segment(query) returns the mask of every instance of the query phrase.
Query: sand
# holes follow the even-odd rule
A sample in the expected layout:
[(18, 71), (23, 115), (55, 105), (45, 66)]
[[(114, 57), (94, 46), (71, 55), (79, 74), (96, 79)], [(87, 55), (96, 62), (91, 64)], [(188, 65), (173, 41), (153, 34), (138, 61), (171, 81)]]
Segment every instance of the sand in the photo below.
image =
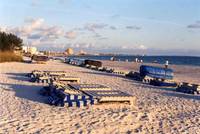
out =
[[(56, 133), (90, 133), (94, 134), (127, 133), (189, 133), (200, 133), (200, 96), (196, 96), (192, 95), (179, 93), (161, 88), (142, 84), (124, 77), (91, 70), (85, 68), (77, 67), (65, 64), (58, 61), (50, 61), (46, 64), (15, 63), (0, 63), (0, 133), (49, 133), (47, 134)], [(117, 89), (131, 94), (137, 97), (137, 108), (124, 104), (104, 104), (80, 108), (56, 107), (50, 106), (44, 102), (46, 98), (38, 94), (38, 90), (42, 88), (42, 84), (28, 82), (29, 78), (24, 75), (36, 69), (39, 70), (60, 70), (69, 72), (69, 75), (80, 77), (82, 83), (95, 83), (104, 84), (114, 89)], [(176, 66), (172, 66), (175, 70), (176, 80), (191, 81), (195, 83), (200, 83), (200, 67)], [(137, 70), (140, 64), (121, 62), (117, 62), (103, 61), (104, 65), (120, 69), (129, 70)]]

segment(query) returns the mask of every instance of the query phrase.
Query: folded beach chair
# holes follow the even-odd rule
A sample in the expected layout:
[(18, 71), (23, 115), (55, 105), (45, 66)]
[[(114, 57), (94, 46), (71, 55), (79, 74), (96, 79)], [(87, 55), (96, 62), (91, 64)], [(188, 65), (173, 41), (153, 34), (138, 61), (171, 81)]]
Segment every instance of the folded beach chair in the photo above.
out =
[(191, 94), (200, 94), (200, 85), (196, 84), (192, 84), (184, 82), (183, 82), (181, 83), (180, 83), (176, 89), (177, 92), (179, 92)]
[[(59, 106), (63, 106), (65, 105), (69, 107), (79, 107), (91, 105), (99, 103), (98, 102), (98, 100), (94, 98), (83, 93), (82, 91), (74, 89), (70, 87), (66, 84), (61, 83), (57, 82), (50, 83), (48, 89), (47, 86), (45, 90), (45, 87), (42, 92), (44, 92), (46, 89), (46, 93), (44, 94), (50, 94), (48, 98), (48, 103), (51, 105)], [(42, 95), (45, 93), (41, 94)]]
[(69, 84), (69, 86), (77, 90), (81, 91), (86, 94), (96, 99), (100, 102), (129, 102), (130, 104), (134, 104), (135, 102), (135, 97), (132, 96), (128, 94), (118, 90), (113, 90), (110, 88), (103, 85), (97, 84)]
[(67, 76), (69, 74), (67, 72), (63, 71), (45, 71), (46, 75), (55, 76)]
[(80, 82), (80, 78), (71, 76), (40, 76), (36, 78), (35, 81), (39, 83), (50, 83), (52, 81), (56, 81), (64, 83), (79, 83)]
[(69, 86), (75, 89), (84, 91), (87, 90), (111, 90), (111, 88), (103, 85), (97, 84), (69, 84)]
[(114, 69), (113, 68), (112, 73), (120, 75), (124, 75), (124, 76), (129, 73), (126, 71)]
[(118, 90), (105, 90), (107, 91), (99, 90), (87, 90), (83, 92), (86, 93), (86, 94), (95, 98), (98, 99), (98, 100), (100, 103), (105, 102), (128, 102), (132, 105), (135, 105), (136, 98), (128, 94)]

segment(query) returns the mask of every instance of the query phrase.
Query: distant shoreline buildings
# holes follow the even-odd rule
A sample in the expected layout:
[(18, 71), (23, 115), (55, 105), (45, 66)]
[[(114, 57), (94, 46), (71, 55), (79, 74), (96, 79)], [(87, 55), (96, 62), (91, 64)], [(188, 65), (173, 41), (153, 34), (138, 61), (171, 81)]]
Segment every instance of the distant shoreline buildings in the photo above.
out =
[(30, 46), (22, 46), (22, 52), (24, 53), (28, 53), (32, 55), (34, 54), (38, 54), (40, 52), (38, 52), (36, 47)]
[[(31, 46), (22, 46), (22, 52), (28, 54), (35, 55), (33, 54), (39, 55), (37, 54), (41, 55), (54, 56), (62, 56), (60, 57), (67, 56), (117, 56), (127, 55), (129, 54), (124, 54), (108, 53), (87, 53), (86, 51), (82, 50), (79, 51), (75, 53), (74, 49), (72, 48), (68, 48), (64, 51), (63, 52), (61, 51), (57, 52), (59, 51), (38, 51), (37, 47)], [(147, 56), (145, 55), (134, 55), (137, 56)]]

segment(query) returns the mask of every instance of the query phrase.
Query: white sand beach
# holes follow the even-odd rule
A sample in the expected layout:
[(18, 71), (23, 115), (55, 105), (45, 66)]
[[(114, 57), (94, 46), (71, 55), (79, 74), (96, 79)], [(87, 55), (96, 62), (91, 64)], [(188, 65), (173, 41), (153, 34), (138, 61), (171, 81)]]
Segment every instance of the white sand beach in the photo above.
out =
[[(57, 133), (61, 134), (74, 133), (108, 134), (115, 133), (149, 133), (191, 133), (196, 134), (200, 133), (200, 96), (180, 93), (161, 88), (148, 85), (142, 84), (133, 80), (128, 79), (124, 77), (106, 73), (73, 66), (56, 61), (50, 61), (46, 64), (41, 64), (19, 63), (15, 62), (9, 63), (0, 63), (0, 133), (6, 134), (25, 133), (42, 133), (53, 134)], [(107, 104), (95, 105), (81, 108), (55, 107), (45, 104), (45, 97), (39, 95), (37, 91), (42, 88), (43, 84), (28, 82), (29, 78), (24, 75), (31, 72), (33, 70), (55, 70), (67, 71), (70, 75), (80, 77), (82, 83), (94, 83), (103, 84), (112, 88), (126, 92), (137, 97), (137, 108), (134, 107), (127, 104)], [(195, 83), (200, 84), (200, 67), (178, 66), (173, 65), (172, 67), (175, 71), (175, 80)], [(138, 70), (140, 64), (136, 63), (120, 62), (103, 61), (103, 65), (125, 70)]]

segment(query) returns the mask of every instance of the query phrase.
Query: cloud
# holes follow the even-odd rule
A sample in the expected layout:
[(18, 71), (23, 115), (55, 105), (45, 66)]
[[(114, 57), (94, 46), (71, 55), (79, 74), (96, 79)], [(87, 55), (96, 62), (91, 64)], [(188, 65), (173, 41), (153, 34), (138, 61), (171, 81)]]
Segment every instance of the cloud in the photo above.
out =
[(26, 20), (25, 18), (25, 23), (27, 23), (27, 25), (23, 27), (24, 30), (28, 32), (32, 32), (34, 30), (41, 28), (44, 22), (44, 19), (42, 18), (35, 19), (31, 18), (27, 18)]
[(66, 32), (65, 37), (69, 39), (75, 39), (77, 37), (77, 33), (74, 31), (68, 31), (70, 32)]
[(29, 39), (39, 39), (43, 36), (40, 34), (31, 34), (33, 35), (29, 35), (28, 38)]
[(64, 4), (65, 2), (65, 0), (58, 0), (59, 5), (60, 4)]
[(49, 36), (50, 38), (50, 36), (53, 37), (51, 36), (55, 37), (64, 36), (64, 31), (62, 27), (56, 26), (45, 26), (47, 27), (42, 27), (39, 29), (37, 30), (43, 33), (43, 35)]
[(99, 40), (107, 40), (109, 38), (107, 37), (100, 37)]
[(95, 45), (91, 43), (87, 43), (81, 42), (83, 43), (78, 43), (68, 44), (68, 46), (73, 48), (80, 49), (88, 49), (96, 47), (95, 46)]
[(114, 30), (118, 29), (114, 26), (110, 26), (110, 29)]
[(139, 30), (142, 28), (138, 26), (126, 26), (126, 29)]
[(26, 25), (19, 27), (12, 27), (8, 28), (7, 26), (6, 31), (7, 32), (9, 32), (15, 34), (19, 36), (30, 36), (30, 34), (31, 34), (40, 29), (41, 29), (42, 25), (43, 27), (44, 19), (40, 18), (36, 19), (29, 18), (24, 20), (25, 24)]
[(120, 17), (120, 15), (118, 14), (114, 14), (116, 15), (112, 15), (111, 18), (111, 19), (115, 19)]
[(139, 44), (138, 49), (145, 50), (147, 49), (147, 47), (143, 45), (140, 45)]
[(36, 19), (32, 18), (28, 18), (24, 20), (25, 24), (23, 26), (15, 27), (4, 27), (0, 29), (2, 29), (6, 32), (15, 34), (20, 37), (27, 42), (32, 45), (39, 45), (50, 44), (54, 42), (58, 39), (65, 36), (65, 32), (62, 27), (56, 26), (50, 26), (44, 23), (44, 19), (42, 18), (38, 18)]
[(107, 24), (101, 24), (93, 23), (89, 23), (91, 24), (86, 24), (84, 28), (87, 30), (95, 32), (95, 30), (100, 29), (102, 29), (108, 26)]
[(187, 28), (196, 29), (200, 29), (200, 21), (197, 21), (193, 24), (191, 24), (187, 26)]
[(28, 44), (32, 46), (37, 46), (41, 45), (41, 41), (39, 40), (32, 40), (27, 42), (30, 42)]
[(137, 45), (131, 46), (124, 45), (120, 47), (122, 48), (120, 49), (129, 50), (146, 50), (147, 48), (147, 47), (143, 45), (139, 45), (135, 46)]
[(36, 30), (32, 33), (27, 36), (27, 39), (36, 40), (40, 40), (42, 42), (54, 41), (58, 39), (64, 35), (64, 32), (61, 27), (55, 26), (52, 26), (48, 27), (41, 27), (41, 28)]
[(97, 33), (96, 33), (95, 33), (94, 37), (97, 38), (103, 37), (99, 34)]
[(31, 6), (35, 7), (39, 5), (39, 1), (37, 0), (32, 0), (31, 2)]

